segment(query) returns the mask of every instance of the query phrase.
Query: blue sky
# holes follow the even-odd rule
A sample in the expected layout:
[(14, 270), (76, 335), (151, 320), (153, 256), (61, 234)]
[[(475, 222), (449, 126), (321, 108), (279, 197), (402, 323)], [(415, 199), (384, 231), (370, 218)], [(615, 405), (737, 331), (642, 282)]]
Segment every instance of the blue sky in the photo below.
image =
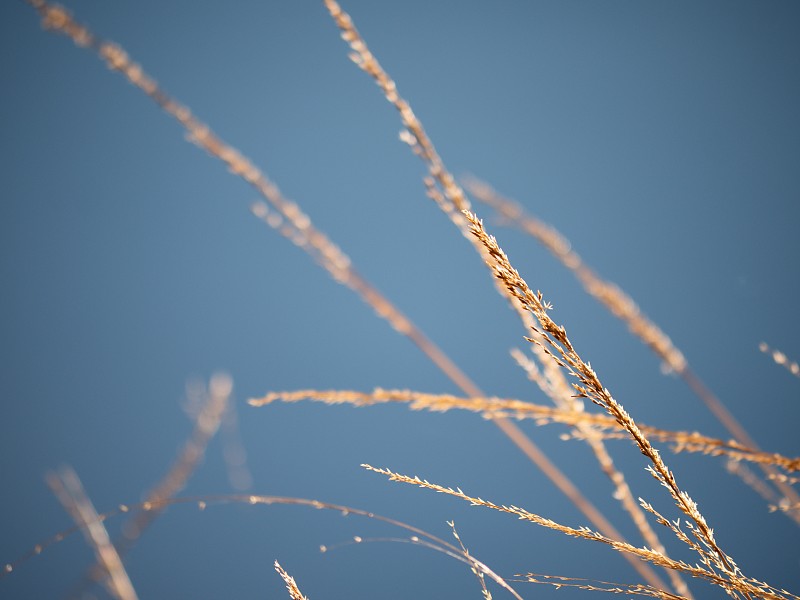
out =
[[(145, 97), (89, 53), (41, 29), (33, 9), (18, 1), (0, 7), (1, 166), (6, 192), (0, 208), (0, 374), (4, 383), (0, 562), (6, 562), (71, 523), (42, 481), (45, 471), (72, 464), (99, 510), (136, 501), (164, 472), (192, 427), (180, 408), (187, 379), (229, 371), (255, 493), (301, 496), (356, 506), (405, 520), (446, 538), (451, 518), (472, 552), (503, 575), (527, 571), (636, 582), (636, 573), (610, 550), (575, 541), (434, 494), (389, 483), (357, 466), (369, 461), (578, 526), (586, 522), (491, 424), (474, 415), (412, 413), (401, 407), (247, 406), (246, 399), (273, 390), (309, 388), (456, 390), (421, 354), (296, 248), (249, 214), (255, 192), (186, 140), (180, 128)], [(797, 456), (798, 381), (757, 350), (762, 340), (800, 359), (798, 297), (800, 106), (800, 11), (794, 3), (698, 2), (353, 2), (343, 5), (424, 124), (448, 167), (456, 174), (475, 173), (563, 232), (589, 264), (627, 290), (684, 352), (690, 363), (766, 449)], [(524, 346), (523, 331), (494, 288), (473, 250), (424, 194), (422, 165), (398, 139), (400, 120), (369, 78), (349, 62), (345, 45), (320, 2), (152, 2), (70, 3), (66, 6), (100, 36), (117, 41), (166, 89), (267, 172), (353, 260), (357, 268), (428, 333), (489, 394), (545, 402), (508, 357), (508, 348)], [(478, 595), (474, 578), (461, 564), (414, 547), (376, 543), (319, 554), (318, 545), (399, 533), (373, 523), (305, 509), (222, 506), (201, 513), (181, 506), (167, 511), (130, 554), (129, 570), (140, 597), (283, 597), (270, 563), (277, 558), (311, 598)], [(585, 293), (569, 274), (532, 240), (496, 224), (487, 209), (476, 207), (531, 287), (542, 290), (581, 353), (636, 420), (728, 437), (680, 380), (660, 374), (658, 361)], [(666, 454), (681, 483), (700, 504), (722, 544), (748, 575), (799, 591), (798, 530), (710, 457)], [(54, 596), (70, 588), (92, 555), (76, 535), (0, 580), (0, 595), (11, 598)], [(562, 429), (523, 427), (627, 536), (635, 537), (585, 447), (558, 439)], [(609, 446), (638, 494), (675, 519), (669, 500), (646, 474), (640, 454), (626, 441)], [(218, 438), (185, 493), (206, 494), (230, 491)], [(526, 598), (555, 591), (519, 586)], [(679, 546), (668, 546), (678, 557), (694, 561)], [(713, 593), (696, 583), (696, 596)]]

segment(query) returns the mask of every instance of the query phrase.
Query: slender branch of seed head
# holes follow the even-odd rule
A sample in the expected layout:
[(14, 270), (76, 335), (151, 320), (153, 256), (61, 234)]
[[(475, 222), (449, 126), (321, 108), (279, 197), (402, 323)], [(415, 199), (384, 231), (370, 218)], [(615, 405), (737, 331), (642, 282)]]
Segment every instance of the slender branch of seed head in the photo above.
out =
[[(719, 421), (744, 446), (759, 450), (759, 447), (743, 426), (691, 368), (683, 354), (657, 325), (645, 315), (631, 297), (615, 284), (603, 279), (586, 265), (567, 239), (557, 230), (527, 213), (515, 202), (502, 196), (486, 183), (474, 177), (467, 177), (466, 186), (475, 197), (495, 210), (507, 220), (540, 242), (558, 260), (574, 274), (586, 291), (628, 326), (629, 330), (657, 355), (668, 369), (678, 374)], [(773, 359), (780, 364), (784, 364), (795, 376), (800, 376), (800, 366), (795, 363), (787, 365), (785, 355), (779, 352), (773, 352)], [(800, 501), (800, 495), (790, 487), (776, 481), (777, 486), (789, 500)], [(770, 479), (776, 472), (770, 465), (761, 465), (762, 470)], [(768, 347), (762, 343), (760, 347), (763, 352), (768, 352)], [(796, 521), (800, 525), (800, 517)]]
[[(530, 380), (537, 384), (546, 396), (550, 398), (560, 410), (583, 414), (583, 404), (580, 399), (574, 397), (574, 391), (568, 383), (559, 365), (545, 349), (547, 344), (532, 322), (533, 317), (528, 311), (520, 310), (526, 330), (531, 331), (536, 343), (530, 345), (534, 355), (542, 366), (541, 370), (534, 361), (522, 355), (514, 355), (518, 363), (528, 375)], [(666, 550), (655, 532), (650, 525), (639, 505), (635, 500), (624, 475), (615, 466), (612, 458), (604, 444), (602, 434), (588, 421), (579, 420), (574, 423), (576, 432), (590, 447), (603, 473), (607, 476), (614, 486), (614, 498), (618, 500), (648, 546), (666, 555)], [(677, 571), (666, 570), (673, 587), (679, 594), (692, 599), (691, 592)], [(520, 303), (514, 301), (513, 305), (522, 308)], [(496, 284), (502, 285), (499, 279), (495, 279)]]
[(471, 206), (466, 196), (444, 164), (420, 122), (407, 101), (398, 94), (395, 82), (391, 79), (368, 48), (365, 42), (355, 27), (350, 16), (344, 12), (335, 0), (324, 0), (325, 5), (341, 32), (342, 37), (349, 45), (352, 51), (350, 55), (351, 60), (374, 79), (389, 102), (398, 110), (402, 122), (415, 144), (416, 152), (428, 166), (429, 173), (441, 186), (445, 196), (458, 211), (468, 210)]
[(714, 550), (718, 558), (721, 568), (731, 576), (737, 576), (738, 571), (733, 562), (719, 547), (714, 538), (713, 532), (691, 498), (679, 488), (674, 476), (664, 463), (659, 454), (625, 410), (611, 395), (588, 364), (584, 362), (572, 346), (563, 327), (556, 324), (547, 313), (549, 307), (540, 293), (534, 294), (510, 262), (494, 238), (486, 232), (482, 223), (474, 214), (466, 212), (465, 216), (471, 222), (473, 234), (487, 249), (492, 260), (489, 264), (495, 275), (507, 288), (537, 319), (547, 342), (567, 371), (579, 381), (575, 388), (580, 396), (591, 400), (603, 408), (627, 430), (642, 452), (652, 463), (654, 477), (668, 489), (679, 508), (695, 522), (703, 537)]
[[(645, 543), (658, 552), (667, 555), (666, 549), (651, 526), (639, 504), (635, 500), (632, 492), (622, 472), (617, 469), (603, 441), (602, 432), (588, 421), (580, 420), (574, 424), (574, 433), (589, 445), (603, 473), (607, 476), (614, 486), (614, 498), (618, 500), (640, 533)], [(521, 353), (512, 351), (512, 355), (531, 380), (562, 410), (583, 414), (583, 403), (578, 399), (573, 397), (573, 391), (556, 362), (543, 356), (545, 344), (537, 332), (537, 340), (531, 347), (543, 366), (541, 371), (532, 359)], [(666, 570), (675, 591), (682, 596), (692, 599), (691, 592), (677, 571)]]
[[(467, 562), (458, 547), (439, 537), (413, 525), (372, 512), (344, 505), (329, 503), (313, 499), (263, 495), (227, 494), (168, 498), (155, 502), (145, 502), (137, 504), (120, 504), (117, 508), (97, 515), (95, 522), (100, 524), (113, 517), (131, 512), (156, 510), (161, 511), (170, 506), (185, 505), (195, 505), (202, 511), (212, 504), (230, 504), (263, 505), (267, 506), (278, 505), (299, 506), (321, 510), (337, 512), (345, 516), (354, 515), (382, 522), (407, 531), (412, 534), (409, 539), (413, 542), (445, 553), (457, 559)], [(75, 525), (42, 541), (16, 560), (5, 564), (0, 570), (0, 578), (8, 575), (13, 572), (21, 565), (34, 557), (39, 555), (46, 549), (66, 539), (73, 534), (82, 530), (82, 525)], [(522, 600), (507, 582), (484, 563), (471, 556), (471, 562), (479, 568), (499, 585), (510, 592), (518, 600)]]
[(517, 576), (525, 578), (516, 581), (548, 585), (558, 588), (567, 587), (591, 591), (595, 591), (619, 594), (629, 594), (656, 598), (664, 600), (680, 600), (686, 597), (640, 584), (629, 584), (560, 576), (531, 573)]
[(541, 243), (556, 258), (575, 275), (583, 285), (585, 290), (628, 326), (631, 332), (642, 340), (663, 362), (665, 366), (672, 371), (679, 373), (685, 369), (687, 362), (684, 356), (665, 333), (641, 311), (637, 304), (619, 287), (602, 279), (586, 265), (567, 239), (557, 230), (525, 212), (518, 204), (502, 196), (486, 183), (474, 177), (467, 177), (464, 184), (473, 196), (495, 210), (509, 222), (522, 230)]
[[(456, 554), (461, 554), (458, 547), (416, 526), (372, 512), (348, 506), (304, 498), (247, 494), (219, 494), (168, 498), (153, 502), (147, 501), (134, 504), (121, 504), (114, 509), (98, 514), (91, 523), (103, 523), (111, 518), (132, 512), (143, 511), (162, 511), (168, 507), (182, 505), (196, 505), (201, 512), (213, 504), (238, 504), (271, 506), (276, 505), (298, 506), (336, 512), (345, 516), (354, 515), (378, 521), (403, 529), (416, 536), (429, 540), (434, 544), (448, 549)], [(15, 560), (8, 562), (0, 568), (0, 578), (11, 574), (24, 563), (83, 529), (83, 524), (77, 524), (51, 536), (35, 545), (28, 551)], [(488, 570), (487, 575), (492, 575)]]
[[(483, 573), (475, 566), (470, 561), (470, 566), (473, 573), (475, 574), (482, 589), (482, 593), (485, 600), (492, 600), (491, 594), (486, 586)], [(459, 535), (455, 526), (454, 521), (448, 521), (447, 524), (451, 527), (453, 535), (458, 542), (463, 554), (466, 559), (471, 561), (471, 556)]]
[(745, 577), (739, 573), (733, 574), (719, 575), (708, 569), (669, 558), (658, 552), (647, 548), (641, 548), (609, 538), (586, 527), (577, 528), (566, 526), (516, 506), (499, 505), (484, 499), (468, 495), (459, 488), (451, 488), (442, 486), (417, 477), (412, 477), (397, 473), (387, 469), (373, 467), (367, 464), (361, 464), (364, 469), (387, 476), (389, 480), (413, 485), (462, 499), (470, 504), (513, 515), (519, 519), (533, 523), (569, 536), (603, 543), (622, 553), (627, 553), (657, 565), (680, 571), (690, 576), (707, 581), (730, 591), (772, 600), (784, 600), (799, 597), (782, 590), (777, 590), (766, 584)]
[(696, 542), (684, 532), (680, 525), (680, 520), (670, 521), (653, 508), (651, 504), (640, 498), (639, 501), (643, 509), (655, 517), (657, 523), (670, 529), (677, 538), (699, 554), (703, 563), (707, 565), (709, 569), (713, 571), (713, 566), (709, 564), (709, 556), (707, 550), (701, 545)]
[[(303, 390), (270, 392), (261, 397), (248, 400), (249, 405), (260, 407), (277, 401), (284, 402), (316, 401), (331, 405), (348, 404), (359, 407), (387, 403), (399, 403), (408, 404), (411, 410), (427, 410), (433, 412), (445, 412), (451, 410), (464, 410), (480, 414), (488, 418), (500, 415), (516, 419), (532, 419), (539, 425), (557, 423), (574, 426), (584, 423), (594, 426), (594, 435), (601, 435), (605, 439), (630, 439), (629, 433), (611, 416), (586, 412), (560, 409), (519, 400), (490, 397), (469, 398), (445, 394), (432, 394), (415, 391), (377, 388), (369, 393), (352, 390)], [(708, 437), (695, 432), (671, 431), (640, 424), (641, 431), (650, 438), (674, 444), (672, 450), (702, 453), (711, 456), (726, 456), (732, 459), (773, 464), (791, 471), (800, 471), (800, 457), (790, 458), (777, 454), (754, 451), (735, 442)]]

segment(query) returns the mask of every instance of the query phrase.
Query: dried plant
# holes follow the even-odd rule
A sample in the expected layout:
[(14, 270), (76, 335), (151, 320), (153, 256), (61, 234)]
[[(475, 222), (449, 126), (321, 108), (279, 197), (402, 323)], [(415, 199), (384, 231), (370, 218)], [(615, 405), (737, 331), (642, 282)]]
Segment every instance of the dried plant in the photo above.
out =
[[(346, 404), (357, 406), (368, 406), (385, 403), (406, 403), (411, 410), (425, 410), (433, 412), (446, 412), (452, 410), (464, 410), (481, 414), (487, 418), (498, 414), (517, 419), (532, 419), (539, 425), (558, 423), (571, 426), (590, 425), (594, 434), (606, 439), (629, 439), (629, 435), (614, 417), (580, 411), (573, 411), (550, 407), (516, 399), (490, 398), (467, 398), (445, 394), (431, 394), (407, 390), (389, 390), (380, 388), (367, 393), (350, 390), (304, 390), (271, 392), (262, 397), (248, 400), (252, 406), (263, 406), (276, 402), (298, 402), (306, 400), (316, 401), (331, 405)], [(651, 439), (671, 443), (673, 452), (687, 452), (726, 457), (732, 460), (774, 465), (791, 472), (800, 470), (800, 457), (786, 457), (779, 454), (754, 450), (731, 440), (715, 439), (696, 432), (670, 431), (639, 423), (639, 428)], [(775, 477), (784, 483), (795, 480), (778, 473)], [(583, 434), (576, 432), (562, 437), (579, 439)]]
[[(409, 484), (462, 499), (474, 506), (479, 506), (516, 516), (520, 520), (527, 521), (572, 537), (604, 543), (621, 552), (626, 553), (660, 566), (682, 572), (692, 577), (705, 580), (721, 587), (735, 597), (739, 592), (746, 597), (768, 598), (772, 600), (782, 600), (799, 597), (782, 590), (777, 590), (762, 582), (744, 577), (740, 572), (726, 571), (724, 576), (717, 573), (715, 567), (720, 568), (722, 561), (711, 556), (708, 551), (683, 534), (684, 541), (693, 546), (701, 555), (705, 568), (673, 560), (652, 549), (640, 548), (608, 538), (585, 527), (575, 528), (563, 525), (518, 507), (501, 505), (476, 497), (471, 496), (458, 489), (441, 486), (416, 477), (411, 477), (365, 464), (365, 469), (387, 476), (390, 480)], [(710, 547), (703, 533), (693, 528), (692, 531), (703, 544)], [(678, 528), (659, 515), (659, 519), (664, 525)]]
[[(594, 297), (614, 315), (626, 324), (631, 332), (656, 354), (663, 362), (665, 370), (677, 373), (685, 381), (698, 397), (735, 438), (740, 444), (759, 450), (758, 446), (746, 430), (696, 373), (691, 368), (684, 355), (661, 328), (644, 314), (634, 300), (617, 285), (602, 278), (586, 264), (567, 239), (554, 228), (525, 212), (518, 204), (502, 196), (487, 183), (470, 176), (465, 183), (475, 197), (494, 209), (508, 222), (519, 228), (541, 243), (564, 266), (571, 271), (580, 282), (588, 294)], [(776, 363), (782, 364), (795, 375), (800, 375), (800, 366), (794, 363), (788, 364), (784, 354), (776, 350), (772, 355)], [(777, 479), (778, 488), (793, 502), (800, 502), (800, 495)], [(763, 488), (764, 484), (753, 476), (744, 480), (754, 489)], [(768, 465), (761, 465), (769, 479), (776, 474)], [(763, 342), (759, 349), (766, 354), (770, 350)], [(791, 515), (800, 525), (800, 515)]]
[(295, 581), (280, 565), (276, 559), (274, 566), (277, 571), (285, 582), (289, 595), (292, 600), (307, 600), (307, 597), (302, 594)]
[[(543, 294), (531, 288), (473, 209), (469, 197), (445, 164), (416, 114), (369, 48), (348, 14), (333, 0), (322, 0), (351, 51), (350, 58), (375, 81), (384, 96), (398, 112), (403, 129), (400, 138), (424, 162), (424, 191), (467, 240), (488, 269), (493, 284), (520, 319), (531, 355), (515, 350), (512, 357), (555, 407), (488, 395), (396, 305), (355, 268), (353, 261), (250, 159), (211, 130), (188, 107), (171, 96), (117, 44), (101, 38), (74, 19), (66, 9), (42, 0), (25, 0), (40, 14), (44, 28), (68, 36), (76, 45), (92, 51), (181, 125), (189, 140), (221, 162), (261, 196), (250, 208), (254, 216), (304, 251), (336, 281), (350, 289), (395, 330), (412, 342), (464, 395), (377, 389), (370, 393), (347, 390), (303, 390), (271, 393), (249, 400), (252, 406), (304, 400), (360, 406), (399, 402), (414, 410), (437, 412), (460, 410), (477, 413), (498, 427), (588, 519), (593, 526), (568, 526), (518, 506), (500, 504), (445, 486), (366, 464), (362, 467), (397, 481), (444, 494), (581, 540), (599, 542), (621, 554), (647, 583), (620, 583), (528, 572), (514, 578), (500, 575), (468, 551), (452, 521), (448, 521), (457, 546), (414, 526), (364, 510), (317, 500), (252, 494), (177, 496), (200, 463), (229, 406), (233, 384), (227, 376), (214, 377), (192, 433), (165, 476), (139, 503), (121, 504), (117, 509), (97, 514), (72, 471), (50, 477), (50, 484), (77, 524), (38, 544), (18, 559), (7, 562), (1, 577), (80, 530), (93, 548), (96, 562), (80, 585), (100, 581), (113, 596), (125, 600), (138, 597), (122, 562), (137, 539), (168, 506), (191, 504), (203, 511), (210, 504), (289, 505), (363, 516), (407, 531), (408, 538), (352, 538), (358, 545), (365, 541), (401, 542), (443, 554), (468, 566), (476, 577), (484, 600), (492, 599), (490, 584), (521, 600), (511, 583), (521, 582), (592, 591), (678, 600), (694, 598), (684, 579), (701, 581), (736, 599), (800, 600), (796, 595), (746, 575), (717, 540), (714, 530), (663, 458), (655, 442), (669, 443), (674, 452), (692, 452), (727, 458), (728, 468), (768, 500), (771, 509), (782, 511), (800, 524), (800, 497), (792, 487), (799, 479), (789, 473), (800, 471), (800, 459), (761, 450), (689, 366), (685, 356), (627, 294), (592, 271), (559, 232), (537, 220), (478, 180), (466, 184), (474, 195), (536, 238), (579, 278), (585, 289), (620, 319), (703, 399), (737, 439), (724, 440), (688, 431), (674, 431), (638, 423), (604, 385), (599, 376), (571, 342), (564, 327), (553, 320)], [(644, 547), (626, 540), (611, 522), (514, 421), (532, 420), (537, 425), (557, 423), (570, 428), (563, 438), (585, 440), (612, 486), (603, 495), (614, 495), (644, 542)], [(679, 512), (679, 519), (666, 517), (647, 500), (637, 498), (604, 442), (619, 439), (631, 441), (646, 460), (646, 469), (665, 490)], [(122, 540), (112, 543), (104, 524), (108, 519), (129, 513)], [(293, 577), (275, 560), (274, 565), (293, 600), (307, 600)], [(762, 344), (760, 349), (797, 377), (800, 368), (781, 352)], [(670, 557), (655, 530), (657, 525), (676, 547), (694, 556), (688, 561)], [(768, 475), (765, 483), (742, 463), (753, 462)], [(314, 443), (298, 434), (298, 444)], [(653, 568), (665, 572), (669, 586)], [(588, 410), (594, 405), (602, 409), (602, 414)]]

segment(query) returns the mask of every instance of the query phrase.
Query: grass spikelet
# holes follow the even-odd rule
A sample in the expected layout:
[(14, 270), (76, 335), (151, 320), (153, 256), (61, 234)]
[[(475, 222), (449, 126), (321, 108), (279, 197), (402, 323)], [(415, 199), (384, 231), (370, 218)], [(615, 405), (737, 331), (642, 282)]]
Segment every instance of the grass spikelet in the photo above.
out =
[[(747, 578), (736, 572), (726, 570), (723, 576), (709, 568), (705, 568), (668, 558), (659, 552), (646, 548), (639, 548), (623, 542), (616, 541), (586, 527), (577, 528), (566, 526), (516, 506), (499, 505), (479, 497), (470, 496), (458, 488), (451, 488), (432, 483), (418, 477), (411, 477), (394, 472), (388, 469), (378, 468), (363, 463), (362, 468), (387, 476), (390, 480), (417, 486), (464, 500), (472, 505), (486, 508), (515, 516), (520, 520), (527, 521), (572, 537), (589, 540), (606, 544), (618, 551), (632, 555), (656, 565), (679, 571), (693, 577), (705, 580), (721, 587), (730, 592), (777, 600), (798, 597), (781, 590), (777, 590), (762, 582)], [(720, 561), (716, 558), (711, 561), (717, 566)], [(703, 544), (708, 544), (704, 539)]]
[[(369, 511), (349, 506), (326, 502), (314, 499), (278, 496), (230, 494), (166, 498), (159, 501), (134, 504), (121, 504), (115, 509), (96, 515), (94, 523), (102, 524), (109, 519), (132, 511), (143, 510), (151, 510), (162, 511), (169, 506), (196, 505), (202, 513), (211, 505), (228, 504), (237, 504), (269, 506), (277, 505), (296, 506), (335, 512), (345, 516), (353, 515), (381, 522), (406, 531), (411, 534), (409, 538), (402, 540), (434, 550), (461, 561), (489, 577), (518, 600), (522, 600), (518, 593), (500, 576), (484, 563), (471, 555), (465, 556), (460, 548), (433, 534), (413, 525)], [(82, 529), (82, 525), (75, 525), (48, 538), (35, 545), (32, 549), (17, 559), (7, 564), (0, 573), (0, 578), (9, 574), (34, 557), (39, 555), (45, 550), (61, 542)], [(329, 548), (321, 545), (320, 552), (327, 552)], [(354, 536), (356, 543), (363, 540), (358, 536)]]
[(683, 354), (657, 325), (645, 315), (634, 301), (624, 291), (614, 284), (601, 279), (583, 260), (564, 236), (551, 226), (528, 214), (517, 204), (499, 194), (486, 183), (470, 176), (464, 183), (474, 197), (491, 207), (504, 217), (507, 222), (514, 225), (538, 241), (556, 258), (576, 276), (586, 291), (628, 326), (629, 330), (654, 352), (663, 362), (666, 368), (680, 374), (686, 369), (688, 364)]
[[(446, 412), (452, 410), (464, 410), (480, 414), (488, 418), (499, 415), (517, 419), (532, 419), (539, 425), (558, 423), (571, 426), (592, 425), (592, 434), (607, 439), (630, 439), (630, 435), (616, 419), (610, 416), (579, 411), (566, 410), (519, 400), (490, 397), (467, 398), (446, 394), (432, 394), (408, 390), (393, 390), (378, 388), (368, 393), (351, 390), (302, 390), (278, 392), (271, 392), (260, 398), (255, 398), (248, 401), (251, 406), (261, 407), (276, 402), (316, 401), (331, 405), (347, 404), (359, 407), (388, 403), (398, 403), (407, 404), (411, 410), (427, 410), (433, 412)], [(706, 436), (696, 432), (670, 431), (639, 423), (640, 430), (651, 439), (670, 443), (674, 452), (700, 453), (711, 456), (724, 456), (735, 461), (746, 461), (777, 466), (789, 471), (800, 471), (800, 457), (791, 458), (779, 454), (753, 450), (731, 440), (723, 440)], [(570, 437), (581, 439), (581, 433), (572, 433)], [(777, 474), (778, 478), (786, 482), (785, 475)]]
[[(506, 222), (512, 224), (538, 241), (563, 265), (573, 273), (588, 294), (596, 299), (627, 326), (630, 331), (658, 356), (667, 370), (677, 373), (711, 412), (742, 445), (759, 451), (759, 447), (743, 426), (691, 368), (683, 353), (677, 348), (669, 337), (657, 324), (647, 317), (633, 299), (617, 285), (604, 279), (585, 263), (566, 238), (556, 229), (524, 211), (517, 203), (502, 196), (487, 183), (474, 177), (467, 177), (466, 186), (475, 197), (498, 212)], [(778, 364), (782, 364), (796, 376), (800, 376), (800, 365), (787, 363), (785, 355), (779, 352), (772, 352), (773, 358)], [(796, 501), (800, 501), (800, 497), (790, 488), (778, 481), (777, 485), (784, 494)], [(754, 476), (745, 482), (762, 495), (763, 482), (757, 481)], [(768, 478), (776, 473), (767, 465), (762, 465), (762, 469)], [(768, 347), (763, 342), (760, 347), (762, 352), (769, 353)]]
[(302, 594), (293, 577), (288, 574), (281, 566), (277, 560), (274, 563), (274, 567), (285, 582), (289, 595), (292, 600), (308, 600), (308, 598)]
[(583, 361), (570, 342), (563, 326), (557, 325), (548, 315), (549, 306), (540, 293), (533, 293), (525, 281), (513, 267), (493, 236), (486, 232), (481, 221), (474, 215), (468, 212), (464, 214), (471, 223), (473, 234), (486, 248), (491, 259), (489, 265), (496, 276), (527, 310), (536, 316), (547, 342), (563, 362), (569, 374), (579, 381), (574, 386), (580, 396), (589, 399), (606, 410), (631, 436), (641, 451), (652, 462), (651, 473), (670, 493), (680, 510), (694, 521), (706, 544), (714, 551), (720, 569), (735, 577), (738, 570), (733, 562), (717, 545), (713, 532), (691, 498), (679, 488), (674, 476), (663, 461), (659, 453), (640, 430), (634, 421), (603, 385), (589, 364)]
[(526, 582), (551, 586), (556, 589), (567, 588), (574, 588), (589, 591), (642, 596), (656, 598), (664, 600), (679, 600), (685, 597), (662, 590), (639, 584), (629, 584), (609, 582), (579, 578), (531, 573), (527, 573), (519, 576)]

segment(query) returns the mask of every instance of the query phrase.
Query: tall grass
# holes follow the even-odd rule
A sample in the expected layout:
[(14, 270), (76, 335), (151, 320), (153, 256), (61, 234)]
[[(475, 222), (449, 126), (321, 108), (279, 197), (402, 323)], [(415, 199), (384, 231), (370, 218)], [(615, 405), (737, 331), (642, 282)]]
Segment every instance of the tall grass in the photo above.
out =
[[(613, 167), (583, 165), (555, 129), (533, 162), (520, 150), (495, 161), (492, 151), (459, 149), (497, 113), (459, 119), (442, 149), (508, 178), (515, 167), (534, 171), (511, 186), (543, 194), (536, 163), (594, 180), (581, 187), (557, 175), (552, 182), (601, 203), (572, 202), (561, 215), (584, 256), (625, 278), (664, 326), (627, 324), (701, 395), (717, 399), (695, 373), (703, 372), (733, 413), (741, 411), (766, 453), (746, 434), (724, 432), (674, 377), (658, 375), (658, 361), (541, 254), (534, 243), (480, 219), (418, 118), (335, 1), (326, 4), (355, 56), (401, 115), (395, 123), (362, 78), (332, 58), (346, 49), (297, 34), (309, 22), (334, 39), (320, 7), (297, 6), (264, 22), (244, 24), (223, 8), (181, 12), (178, 27), (157, 6), (147, 13), (170, 46), (185, 53), (174, 79), (139, 67), (149, 48), (157, 62), (169, 54), (143, 42), (132, 58), (61, 11), (35, 1), (46, 26), (94, 52), (180, 123), (190, 139), (260, 194), (251, 212), (311, 257), (414, 345), (409, 345), (275, 236), (267, 239), (258, 222), (222, 197), (248, 194), (209, 159), (176, 143), (175, 129), (132, 93), (106, 74), (48, 67), (52, 54), (86, 60), (60, 40), (35, 33), (30, 9), (19, 72), (52, 85), (47, 70), (57, 71), (74, 104), (34, 93), (28, 129), (12, 127), (21, 156), (36, 155), (36, 164), (17, 159), (24, 190), (13, 205), (7, 270), (21, 299), (10, 302), (8, 374), (42, 372), (14, 377), (10, 452), (25, 457), (10, 468), (9, 537), (11, 571), (1, 583), (12, 595), (85, 589), (104, 572), (91, 569), (91, 547), (71, 565), (57, 554), (71, 542), (45, 536), (62, 528), (53, 503), (19, 508), (26, 484), (39, 463), (75, 463), (95, 504), (134, 509), (123, 546), (128, 572), (107, 566), (118, 561), (91, 514), (74, 509), (111, 578), (108, 592), (123, 598), (128, 574), (139, 595), (241, 595), (282, 583), (261, 578), (277, 558), (302, 585), (274, 562), (291, 596), (493, 594), (522, 594), (550, 594), (533, 580), (565, 588), (619, 588), (624, 593), (669, 597), (728, 593), (737, 597), (794, 597), (779, 588), (796, 588), (795, 407), (764, 399), (786, 373), (758, 352), (762, 338), (790, 351), (797, 328), (788, 309), (763, 314), (747, 302), (747, 294), (767, 294), (763, 270), (746, 265), (758, 242), (737, 256), (719, 224), (754, 235), (753, 218), (768, 219), (772, 228), (765, 266), (791, 272), (797, 238), (775, 234), (790, 216), (786, 191), (759, 205), (746, 190), (722, 212), (715, 187), (704, 214), (694, 189), (686, 205), (648, 183), (622, 185), (632, 170), (620, 167), (616, 188), (650, 196), (616, 204), (596, 175)], [(359, 409), (293, 406), (237, 409), (250, 460), (239, 450), (198, 463), (217, 426), (230, 388), (195, 415), (194, 433), (164, 409), (163, 394), (188, 372), (227, 366), (243, 396), (256, 397), (269, 390), (323, 387), (335, 390), (270, 393), (254, 405), (310, 397), (336, 403), (396, 405)], [(224, 476), (239, 468), (253, 471), (253, 493), (293, 494), (387, 512), (439, 535), (454, 516), (465, 541), (457, 544), (381, 529), (374, 522), (335, 524), (307, 514), (206, 511), (200, 516), (175, 509), (153, 521), (188, 483), (193, 503), (207, 507), (222, 487), (248, 487), (246, 479)], [(443, 121), (471, 94), (449, 86), (432, 47), (423, 52), (401, 34), (396, 77), (429, 76), (419, 95), (434, 85), (454, 91), (440, 107)], [(602, 545), (555, 537), (410, 490), (387, 489), (357, 467), (364, 462), (390, 466), (371, 470)], [(249, 96), (266, 105), (283, 92), (287, 107), (208, 127), (199, 115), (206, 102), (238, 117)], [(517, 73), (489, 95), (499, 105), (523, 91), (576, 101), (557, 86), (524, 84)], [(397, 143), (379, 156), (365, 144), (379, 131), (386, 140), (402, 125), (401, 139), (424, 161), (425, 179)], [(471, 24), (476, 34), (501, 33), (495, 46), (515, 31), (514, 19), (495, 12)], [(664, 174), (675, 160), (688, 178), (699, 177), (668, 143), (649, 140), (666, 158), (638, 165)], [(396, 31), (454, 44), (440, 22), (413, 19)], [(231, 55), (188, 45), (193, 36), (181, 33), (202, 21), (198, 39), (216, 40), (230, 26)], [(68, 131), (78, 139), (72, 161), (52, 162), (38, 138), (68, 144)], [(562, 16), (542, 6), (536, 13), (542, 47), (565, 48), (546, 37)], [(546, 101), (515, 116), (546, 132)], [(366, 13), (365, 32), (398, 16), (357, 6)], [(656, 8), (625, 15), (643, 27), (665, 18)], [(476, 54), (450, 63), (472, 65), (494, 49), (500, 67), (503, 50), (488, 43)], [(296, 180), (297, 204), (285, 196), (245, 149), (287, 188)], [(39, 539), (48, 539), (37, 561), (13, 560)], [(578, 276), (594, 295), (602, 280), (579, 264)], [(624, 19), (583, 31), (597, 36), (606, 27), (630, 34)], [(728, 463), (711, 456), (672, 455), (668, 445), (736, 460)], [(202, 68), (205, 93), (191, 100), (192, 77)], [(269, 505), (285, 503), (244, 494), (223, 499)], [(100, 136), (110, 123), (131, 118), (131, 129)], [(156, 191), (181, 177), (192, 182), (191, 190)], [(692, 236), (692, 219), (702, 222), (719, 237)], [(599, 465), (573, 441), (559, 442), (558, 435), (588, 441)], [(461, 76), (477, 89), (485, 85), (474, 66)], [(750, 175), (786, 174), (772, 160)], [(790, 278), (767, 302), (791, 295), (796, 286)], [(21, 439), (37, 439), (42, 456), (22, 451)], [(35, 583), (37, 570), (56, 574), (46, 590)], [(162, 123), (163, 136), (138, 125), (147, 118)], [(586, 414), (580, 400), (588, 399), (609, 414)], [(190, 439), (170, 468), (182, 428)], [(764, 53), (775, 50), (772, 38), (749, 43)], [(609, 58), (630, 47), (605, 39)], [(138, 31), (130, 13), (116, 25), (131, 33)], [(230, 79), (236, 71), (255, 93), (239, 90)], [(399, 402), (448, 414), (408, 413)], [(104, 100), (96, 82), (105, 79), (115, 100)], [(288, 499), (288, 504), (334, 508), (324, 502)], [(511, 135), (534, 155), (538, 141)], [(709, 307), (704, 312), (686, 298), (699, 293)], [(84, 168), (91, 192), (72, 182)], [(573, 428), (534, 427), (525, 417)], [(272, 53), (249, 56), (269, 38)], [(624, 120), (604, 132), (625, 137)], [(767, 481), (746, 464), (766, 465)], [(338, 124), (318, 141), (322, 122)], [(585, 115), (567, 109), (562, 124)], [(774, 100), (770, 88), (751, 102)], [(467, 412), (479, 412), (504, 435)], [(738, 159), (721, 157), (721, 173)], [(555, 312), (529, 282), (557, 304)], [(325, 143), (321, 161), (309, 150)], [(597, 13), (588, 7), (569, 22)], [(76, 434), (85, 447), (64, 444)], [(391, 393), (374, 387), (413, 387)], [(727, 261), (710, 269), (715, 253)], [(779, 14), (761, 18), (776, 27)], [(603, 149), (608, 139), (587, 137)], [(548, 409), (539, 390), (557, 404)], [(589, 57), (588, 41), (575, 43)]]

